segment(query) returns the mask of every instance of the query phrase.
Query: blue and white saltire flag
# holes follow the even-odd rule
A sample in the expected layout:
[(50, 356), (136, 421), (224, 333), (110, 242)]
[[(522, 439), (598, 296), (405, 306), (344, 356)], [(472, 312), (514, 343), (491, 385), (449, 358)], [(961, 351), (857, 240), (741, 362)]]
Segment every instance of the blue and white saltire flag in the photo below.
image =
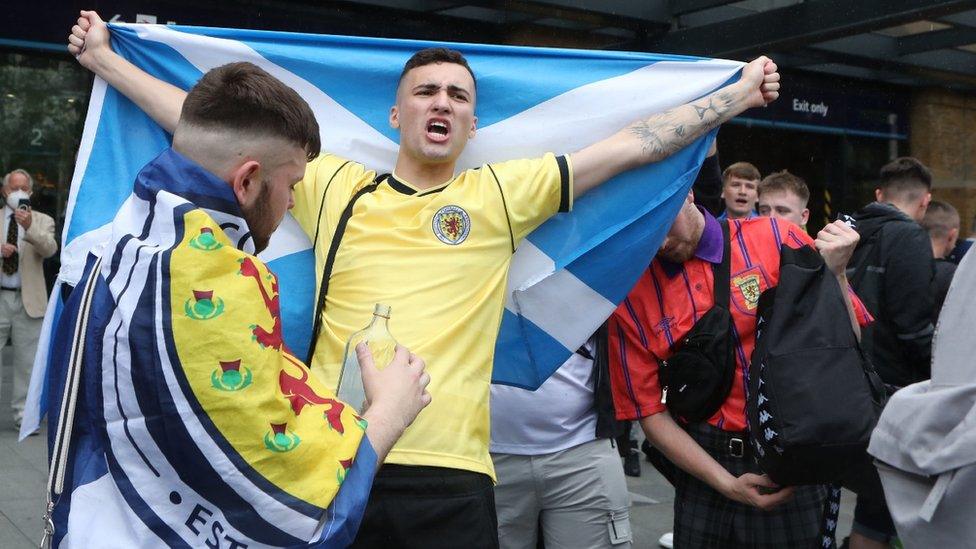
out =
[[(478, 133), (459, 160), (458, 170), (496, 161), (573, 152), (612, 134), (633, 121), (701, 97), (738, 77), (740, 62), (639, 53), (459, 44), (194, 27), (112, 24), (112, 48), (148, 73), (188, 90), (207, 70), (235, 60), (255, 63), (299, 92), (314, 110), (321, 126), (323, 149), (361, 163), (381, 173), (393, 171), (399, 137), (387, 122), (402, 64), (418, 49), (439, 45), (460, 49), (478, 77)], [(559, 214), (532, 233), (519, 247), (511, 268), (506, 303), (495, 356), (494, 382), (535, 389), (605, 320), (630, 289), (658, 247), (699, 168), (713, 133), (664, 161), (623, 174), (577, 201), (571, 214)], [(170, 137), (131, 102), (96, 77), (70, 192), (62, 246), (62, 268), (46, 317), (21, 433), (34, 431), (46, 410), (44, 394), (48, 331), (61, 310), (60, 286), (75, 284), (81, 276), (87, 254), (106, 240), (108, 226), (125, 198), (139, 169), (169, 146)], [(304, 356), (310, 339), (314, 288), (314, 260), (309, 240), (289, 215), (261, 257), (279, 274), (285, 340), (298, 356)]]

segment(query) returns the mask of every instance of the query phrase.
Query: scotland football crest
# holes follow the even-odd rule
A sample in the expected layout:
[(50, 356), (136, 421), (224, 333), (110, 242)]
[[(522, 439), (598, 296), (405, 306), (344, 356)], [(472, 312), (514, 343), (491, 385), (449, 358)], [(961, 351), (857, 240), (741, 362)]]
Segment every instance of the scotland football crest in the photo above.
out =
[(461, 207), (453, 205), (443, 207), (434, 214), (432, 222), (432, 229), (434, 233), (440, 241), (450, 245), (457, 245), (462, 243), (467, 237), (470, 231), (471, 223), (468, 213)]

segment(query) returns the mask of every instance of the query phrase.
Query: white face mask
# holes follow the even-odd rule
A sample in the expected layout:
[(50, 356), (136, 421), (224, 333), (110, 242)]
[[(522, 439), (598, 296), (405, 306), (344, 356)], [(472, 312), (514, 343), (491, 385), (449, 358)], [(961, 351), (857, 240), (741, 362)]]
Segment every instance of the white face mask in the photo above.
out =
[(29, 195), (26, 191), (20, 190), (12, 192), (7, 195), (7, 205), (12, 209), (17, 209), (18, 206), (21, 199), (29, 199)]

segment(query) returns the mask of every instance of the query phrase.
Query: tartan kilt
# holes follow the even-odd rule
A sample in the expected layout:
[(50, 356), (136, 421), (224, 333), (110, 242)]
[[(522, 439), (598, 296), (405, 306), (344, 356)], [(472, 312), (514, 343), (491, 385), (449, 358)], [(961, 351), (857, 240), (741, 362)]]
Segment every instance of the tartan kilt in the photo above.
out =
[[(825, 486), (796, 486), (795, 496), (788, 502), (770, 511), (765, 511), (728, 499), (703, 482), (679, 468), (675, 468), (674, 545), (676, 549), (714, 548), (718, 549), (741, 548), (820, 548), (822, 518), (827, 491)], [(751, 453), (747, 433), (723, 431), (703, 422), (685, 426), (686, 431), (711, 456), (736, 477), (748, 472), (760, 474), (760, 470)], [(729, 450), (729, 441), (733, 436), (745, 440), (743, 457), (733, 457)]]

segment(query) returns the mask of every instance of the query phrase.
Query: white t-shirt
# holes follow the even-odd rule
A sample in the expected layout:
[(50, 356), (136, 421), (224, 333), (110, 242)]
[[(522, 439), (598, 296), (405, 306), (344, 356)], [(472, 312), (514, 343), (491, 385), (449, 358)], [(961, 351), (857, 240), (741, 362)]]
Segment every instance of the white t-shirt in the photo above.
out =
[[(553, 453), (594, 440), (597, 421), (594, 400), (594, 386), (593, 361), (575, 353), (535, 392), (509, 386), (491, 385), (491, 433), (490, 452), (523, 455), (539, 455)], [(593, 350), (588, 343), (587, 348)]]

